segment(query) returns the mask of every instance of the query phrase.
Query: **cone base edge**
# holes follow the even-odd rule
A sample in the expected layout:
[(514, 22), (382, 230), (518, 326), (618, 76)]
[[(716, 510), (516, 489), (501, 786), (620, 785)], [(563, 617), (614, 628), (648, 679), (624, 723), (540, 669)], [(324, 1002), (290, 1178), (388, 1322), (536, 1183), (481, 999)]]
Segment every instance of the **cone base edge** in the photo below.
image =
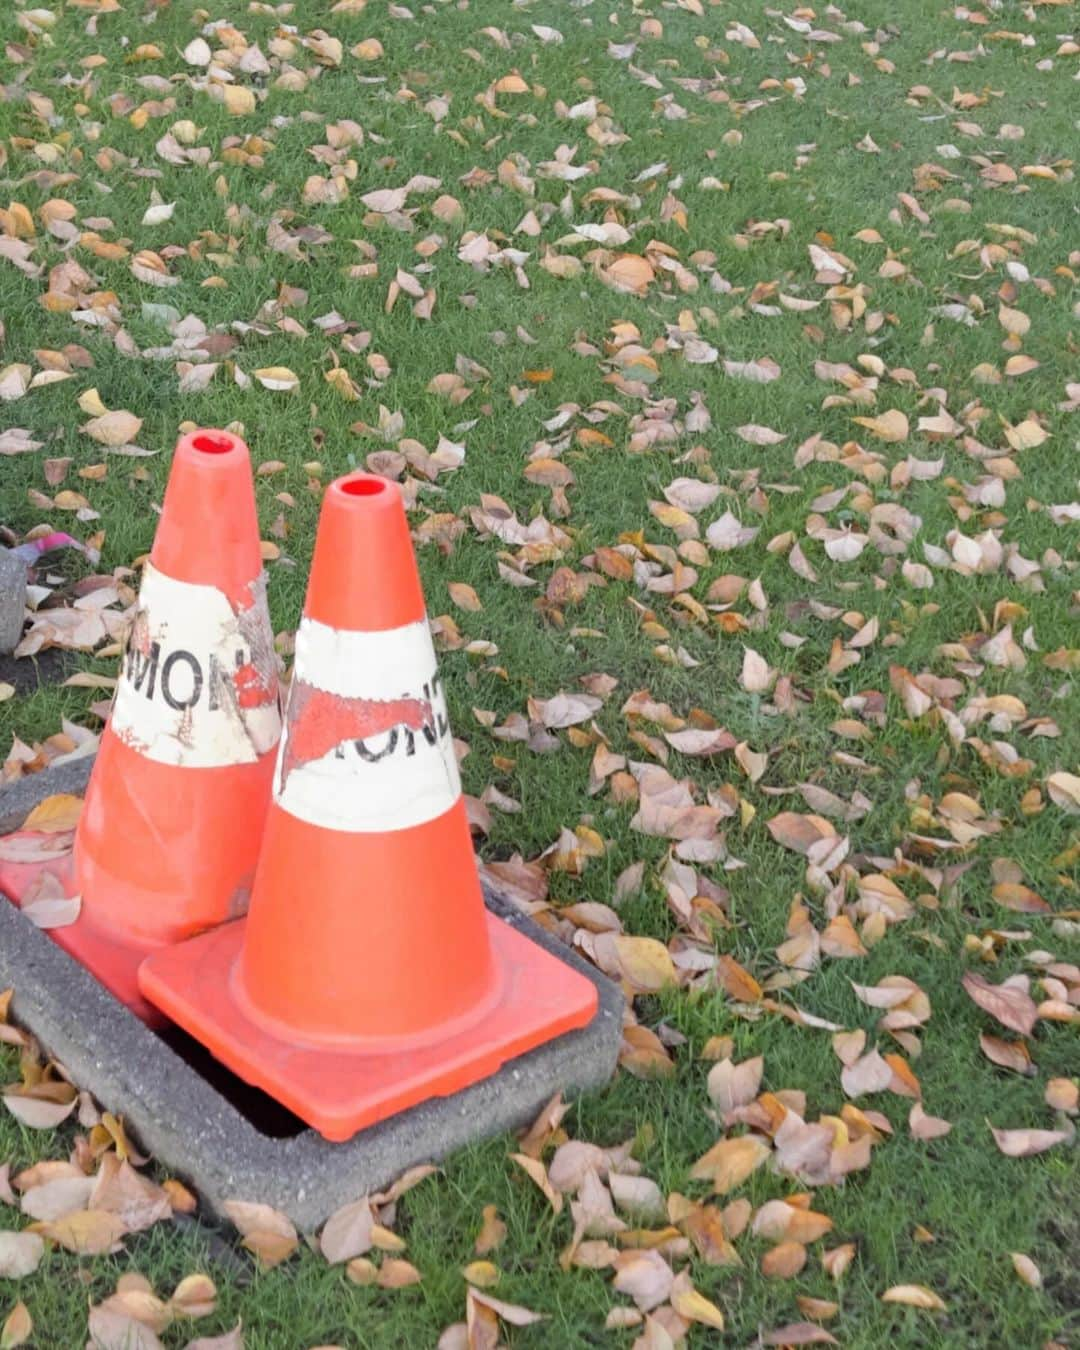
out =
[(488, 1013), (464, 1031), (410, 1052), (376, 1053), (285, 1042), (248, 1018), (230, 994), (230, 975), (243, 941), (244, 920), (235, 921), (182, 944), (152, 953), (139, 969), (141, 993), (246, 1082), (266, 1092), (332, 1142), (344, 1142), (365, 1129), (431, 1099), (447, 1097), (497, 1073), (508, 1061), (589, 1024), (599, 1009), (598, 992), (591, 980), (490, 912), (486, 916), (495, 957), (503, 976), (503, 996)]

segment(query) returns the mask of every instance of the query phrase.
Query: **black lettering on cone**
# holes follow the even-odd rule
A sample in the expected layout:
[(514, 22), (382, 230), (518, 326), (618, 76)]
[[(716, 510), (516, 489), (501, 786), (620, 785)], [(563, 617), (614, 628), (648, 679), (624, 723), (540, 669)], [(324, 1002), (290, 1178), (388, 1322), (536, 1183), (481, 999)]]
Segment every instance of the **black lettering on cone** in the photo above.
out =
[(128, 647), (126, 655), (126, 674), (136, 692), (140, 692), (145, 681), (147, 681), (146, 696), (148, 700), (153, 697), (160, 653), (160, 642), (153, 642), (150, 646), (148, 654), (141, 651), (134, 644)]
[[(441, 675), (437, 672), (430, 682), (426, 682), (422, 688), (422, 697), (433, 707), (434, 725), (426, 724), (419, 730), (428, 745), (432, 747), (449, 734), (449, 723), (445, 710), (445, 698), (441, 689)], [(400, 731), (403, 750), (406, 757), (414, 757), (416, 752), (416, 732), (409, 726), (404, 725), (390, 729), (386, 743), (379, 751), (372, 751), (364, 739), (356, 739), (351, 742), (362, 760), (368, 763), (377, 763), (392, 754), (398, 748)], [(345, 758), (344, 744), (335, 750), (335, 757), (339, 759)], [(401, 697), (410, 697), (406, 693)]]
[[(182, 711), (193, 706), (198, 702), (203, 687), (203, 673), (197, 658), (190, 652), (181, 649), (171, 653), (163, 663), (161, 673), (161, 692), (166, 703), (175, 710)], [(178, 661), (186, 662), (191, 669), (192, 681), (192, 691), (185, 701), (174, 698), (171, 686), (172, 671)]]

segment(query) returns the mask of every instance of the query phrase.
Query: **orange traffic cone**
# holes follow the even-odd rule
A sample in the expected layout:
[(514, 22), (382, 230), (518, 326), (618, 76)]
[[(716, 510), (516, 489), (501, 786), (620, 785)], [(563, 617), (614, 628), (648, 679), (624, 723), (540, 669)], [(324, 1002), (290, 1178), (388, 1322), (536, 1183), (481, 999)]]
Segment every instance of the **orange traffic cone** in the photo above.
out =
[(139, 972), (142, 992), (213, 1051), (224, 1063), (335, 1141), (426, 1098), (448, 1095), (492, 1073), (507, 1060), (591, 1019), (598, 1001), (592, 983), (487, 911), (483, 903), (446, 710), (400, 490), (394, 483), (365, 473), (332, 482), (324, 499), (264, 841), (248, 918), (149, 957)]
[[(109, 721), (103, 733), (70, 858), (61, 877), (67, 890), (82, 897), (78, 921), (49, 931), (55, 940), (146, 1021), (161, 1018), (138, 992), (137, 967), (149, 950), (174, 943), (245, 912), (261, 840), (281, 722), (273, 637), (268, 615), (249, 453), (242, 439), (222, 430), (185, 434), (178, 442), (150, 559), (143, 572), (139, 598)], [(28, 897), (35, 869), (11, 867), (1, 881), (14, 900)]]

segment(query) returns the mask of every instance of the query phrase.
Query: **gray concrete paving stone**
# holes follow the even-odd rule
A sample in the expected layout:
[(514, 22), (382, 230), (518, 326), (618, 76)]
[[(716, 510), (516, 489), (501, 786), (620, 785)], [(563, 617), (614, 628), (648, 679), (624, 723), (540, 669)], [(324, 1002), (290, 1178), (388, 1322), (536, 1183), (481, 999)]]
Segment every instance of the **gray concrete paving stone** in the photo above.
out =
[(26, 563), (15, 554), (0, 546), (0, 656), (12, 652), (20, 640), (25, 620), (27, 570)]

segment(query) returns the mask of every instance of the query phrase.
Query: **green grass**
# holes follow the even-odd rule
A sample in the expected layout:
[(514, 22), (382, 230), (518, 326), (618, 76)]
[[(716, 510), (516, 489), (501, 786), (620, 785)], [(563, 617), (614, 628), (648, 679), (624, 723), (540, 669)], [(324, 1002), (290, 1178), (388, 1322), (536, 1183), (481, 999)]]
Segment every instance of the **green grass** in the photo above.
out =
[[(757, 1269), (765, 1244), (740, 1237), (741, 1269), (689, 1266), (696, 1286), (725, 1309), (726, 1334), (692, 1328), (688, 1343), (746, 1345), (761, 1330), (798, 1319), (796, 1293), (841, 1300), (832, 1330), (845, 1347), (1029, 1347), (1080, 1340), (1076, 1150), (1016, 1161), (996, 1152), (986, 1124), (1049, 1127), (1045, 1080), (1078, 1072), (1076, 1027), (1040, 1022), (1033, 1049), (1038, 1078), (1010, 1077), (981, 1057), (977, 1035), (994, 1028), (960, 989), (967, 937), (1002, 928), (1031, 934), (1004, 944), (992, 980), (1025, 968), (1025, 952), (1078, 961), (1075, 931), (1002, 909), (991, 897), (991, 860), (1008, 856), (1057, 911), (1076, 908), (1076, 871), (1055, 860), (1077, 841), (1076, 820), (1048, 800), (1038, 815), (1021, 811), (1023, 793), (1080, 762), (1074, 673), (1047, 668), (1041, 654), (1077, 644), (1077, 530), (1034, 508), (1076, 499), (1076, 414), (1060, 410), (1080, 341), (1075, 181), (1076, 56), (1056, 56), (1074, 8), (1004, 6), (977, 24), (919, 0), (847, 8), (862, 33), (819, 11), (840, 42), (811, 44), (762, 5), (706, 4), (703, 15), (655, 3), (414, 5), (416, 21), (391, 18), (381, 0), (355, 16), (300, 0), (286, 22), (341, 37), (346, 58), (298, 94), (271, 87), (256, 113), (237, 119), (177, 78), (174, 111), (138, 129), (108, 101), (164, 98), (136, 81), (185, 69), (178, 53), (198, 32), (193, 7), (125, 5), (86, 34), (87, 11), (56, 5), (57, 24), (5, 72), (3, 198), (37, 209), (58, 195), (134, 251), (203, 241), (202, 252), (169, 261), (178, 286), (151, 289), (118, 262), (38, 238), (36, 280), (0, 259), (1, 365), (79, 341), (95, 365), (2, 407), (6, 425), (27, 427), (46, 448), (0, 461), (1, 524), (104, 531), (101, 571), (126, 565), (149, 548), (178, 425), (240, 423), (256, 463), (281, 458), (287, 470), (256, 482), (264, 534), (283, 508), (289, 532), (268, 575), (275, 629), (296, 627), (318, 510), (301, 465), (317, 458), (328, 480), (384, 445), (349, 430), (387, 407), (431, 451), (441, 432), (468, 445), (464, 467), (443, 477), (420, 509), (467, 514), (485, 492), (501, 495), (523, 521), (550, 510), (550, 493), (523, 478), (528, 455), (561, 405), (616, 401), (627, 412), (602, 423), (612, 448), (568, 448), (571, 551), (533, 569), (534, 590), (513, 589), (498, 577), (499, 542), (466, 528), (451, 551), (419, 550), (429, 612), (453, 614), (464, 636), (498, 644), (491, 659), (453, 650), (441, 657), (455, 729), (472, 747), (462, 772), (469, 793), (493, 783), (523, 803), (521, 815), (494, 815), (485, 855), (534, 857), (587, 816), (607, 846), (579, 877), (552, 876), (553, 899), (608, 901), (620, 871), (644, 858), (645, 890), (620, 910), (627, 931), (670, 939), (676, 931), (658, 878), (669, 844), (631, 831), (632, 808), (587, 793), (589, 748), (539, 755), (490, 737), (471, 710), (507, 715), (603, 670), (620, 682), (596, 720), (616, 750), (641, 759), (618, 708), (640, 687), (684, 715), (700, 707), (771, 759), (760, 784), (750, 785), (728, 756), (668, 763), (703, 789), (734, 783), (757, 816), (726, 831), (742, 870), (700, 869), (729, 890), (732, 926), (717, 942), (762, 979), (774, 971), (793, 894), (807, 889), (804, 862), (772, 841), (764, 821), (803, 799), (766, 793), (809, 780), (874, 806), (849, 832), (855, 860), (910, 851), (910, 795), (967, 792), (1004, 823), (968, 853), (931, 861), (965, 863), (934, 909), (893, 928), (863, 961), (826, 962), (790, 997), (807, 1012), (871, 1033), (878, 1018), (849, 988), (900, 973), (919, 983), (934, 1003), (917, 1069), (928, 1111), (954, 1122), (948, 1138), (929, 1144), (910, 1139), (904, 1098), (871, 1098), (895, 1127), (866, 1170), (813, 1198), (859, 1251), (838, 1291), (812, 1256), (796, 1281), (766, 1281)], [(83, 1344), (86, 1312), (126, 1270), (142, 1270), (162, 1293), (196, 1267), (213, 1273), (223, 1299), (203, 1335), (243, 1322), (248, 1349), (427, 1346), (464, 1313), (463, 1277), (485, 1204), (496, 1204), (509, 1227), (496, 1294), (549, 1316), (505, 1337), (514, 1347), (630, 1345), (634, 1334), (604, 1332), (611, 1273), (558, 1268), (573, 1223), (553, 1216), (499, 1139), (459, 1154), (401, 1203), (399, 1226), (423, 1283), (397, 1293), (356, 1287), (309, 1250), (275, 1271), (239, 1276), (208, 1229), (151, 1229), (114, 1258), (50, 1255), (37, 1276), (0, 1294), (28, 1302), (41, 1347)], [(683, 1033), (671, 1078), (644, 1082), (625, 1073), (566, 1117), (569, 1135), (608, 1145), (636, 1136), (642, 1169), (665, 1190), (705, 1197), (689, 1167), (715, 1140), (699, 1051), (711, 1035), (734, 1035), (738, 1057), (765, 1055), (764, 1089), (804, 1089), (811, 1118), (845, 1103), (828, 1034), (772, 1017), (738, 1021), (723, 994), (677, 992), (636, 1005), (642, 1023)], [(609, 580), (552, 625), (535, 606), (554, 570), (638, 530), (655, 546), (678, 542), (648, 511), (674, 477), (706, 474), (734, 494), (700, 516), (702, 530), (726, 505), (761, 531), (754, 544), (699, 565), (697, 600), (726, 572), (761, 580), (770, 608), (751, 633), (729, 636), (631, 584)], [(829, 489), (858, 484), (827, 521), (863, 523), (859, 477), (839, 462), (793, 468), (794, 449), (815, 432), (839, 446), (857, 436), (886, 466), (872, 499), (899, 502), (923, 521), (910, 560), (957, 528), (972, 536), (990, 526), (1042, 567), (1043, 590), (935, 567), (932, 591), (912, 591), (871, 545), (854, 564), (833, 564), (804, 534), (812, 500)], [(291, 314), (309, 334), (249, 333), (229, 355), (245, 371), (285, 364), (301, 377), (296, 396), (236, 387), (223, 366), (204, 393), (180, 396), (173, 362), (124, 356), (104, 334), (40, 306), (47, 273), (72, 256), (118, 297), (125, 330), (140, 350), (169, 340), (142, 305), (166, 303), (212, 327), (252, 322), (284, 283), (308, 293)], [(693, 295), (653, 284), (645, 298), (614, 293), (591, 272), (558, 280), (536, 263), (541, 251), (605, 209), (581, 199), (599, 185), (642, 199), (620, 221), (677, 251), (702, 283)], [(926, 722), (908, 723), (888, 683), (891, 663), (965, 681), (964, 695), (1009, 693), (1061, 727), (1057, 739), (978, 727), (970, 734), (1009, 742), (1034, 765), (1028, 777), (1006, 777)], [(987, 471), (954, 440), (933, 444), (915, 429), (944, 388), (953, 417), (980, 400), (979, 443), (1003, 447), (1002, 426), (1038, 412), (1052, 438), (1019, 456), (1002, 511), (958, 519), (963, 487)], [(700, 390), (713, 427), (642, 455), (625, 449), (642, 402), (618, 395), (597, 355), (615, 322), (634, 322), (659, 365), (652, 391), (683, 418)], [(1032, 373), (986, 386), (972, 370), (1007, 358), (997, 314), (1005, 260), (957, 246), (1009, 243), (1001, 225), (1030, 232), (1012, 256), (1035, 278), (1004, 299), (1032, 320), (1022, 350), (1040, 363)], [(364, 125), (350, 197), (339, 206), (304, 206), (300, 194), (329, 119)], [(1022, 670), (958, 674), (942, 646), (989, 630), (1002, 601), (1037, 642)], [(462, 224), (439, 222), (422, 193), (413, 234), (367, 224), (360, 194), (424, 174), (464, 205)], [(881, 328), (836, 328), (806, 249), (823, 236), (852, 261)], [(393, 370), (384, 385), (346, 403), (323, 380), (333, 350), (361, 386), (370, 370), (311, 322), (334, 308), (366, 330)], [(0, 741), (40, 739), (88, 713), (92, 692), (52, 687), (0, 704)], [(153, 144), (178, 119), (192, 119), (218, 161), (224, 137), (264, 134), (265, 166), (172, 167)], [(472, 191), (459, 182), (475, 165), (492, 172), (512, 153), (531, 174), (565, 142), (600, 167), (574, 185), (537, 177), (535, 202), (497, 184)], [(79, 433), (78, 395), (93, 385), (107, 406), (135, 411), (153, 460), (117, 459)], [(727, 360), (773, 357), (783, 377), (755, 386), (656, 346), (685, 309)], [(854, 364), (864, 354), (914, 372), (916, 384), (881, 379), (874, 407), (821, 406), (842, 387), (815, 379), (814, 361)], [(415, 320), (406, 296), (384, 314), (387, 284), (429, 233), (445, 238), (424, 281), (438, 291), (433, 321)], [(776, 717), (738, 682), (746, 642), (808, 695), (794, 717)], [(853, 629), (808, 613), (807, 599), (879, 619), (881, 633), (855, 666), (829, 674), (830, 646)], [(101, 520), (84, 524), (33, 503), (45, 456), (73, 458), (67, 486), (85, 493)], [(465, 228), (531, 252), (524, 291), (505, 267), (478, 274), (456, 258)], [(332, 234), (301, 263), (265, 247), (273, 211)], [(840, 701), (870, 690), (885, 695), (885, 716), (858, 745), (834, 734)], [(603, 149), (556, 110), (595, 95), (627, 140)], [(426, 389), (461, 353), (491, 372), (458, 409)], [(72, 1134), (34, 1136), (0, 1119), (0, 1160), (64, 1155)], [(663, 664), (631, 601), (645, 602), (698, 666)], [(935, 1315), (880, 1303), (880, 1293), (900, 1282), (929, 1285), (949, 1309)], [(905, 445), (877, 442), (850, 419), (896, 407), (911, 419)], [(908, 455), (945, 461), (943, 476), (892, 491), (888, 475)], [(653, 16), (664, 35), (640, 40), (631, 65), (663, 82), (653, 89), (607, 52)], [(1059, 182), (1031, 176), (992, 190), (979, 169), (1000, 160), (1014, 167), (1055, 164)], [(774, 282), (784, 296), (823, 301), (815, 311), (753, 312), (751, 290)], [(276, 20), (211, 4), (207, 9), (268, 49)], [(475, 100), (513, 68), (544, 95), (499, 96), (500, 120)], [(32, 142), (52, 137), (71, 184), (41, 187)], [(808, 585), (767, 542), (791, 530), (820, 578)], [(572, 191), (570, 219), (554, 212), (538, 239), (512, 234), (527, 209), (560, 203)], [(379, 280), (348, 279), (360, 239), (378, 249)], [(1009, 1253), (1026, 1252), (1042, 1267), (1045, 1288), (1031, 1291), (1014, 1274)], [(878, 276), (887, 251), (854, 235), (875, 228), (908, 270), (898, 281)], [(795, 1188), (762, 1170), (742, 1191), (756, 1204)], [(758, 449), (732, 433), (749, 422), (786, 432), (784, 443)], [(152, 187), (177, 208), (167, 225), (141, 226)], [(483, 612), (455, 611), (446, 587), (457, 580), (475, 586)], [(985, 311), (972, 328), (932, 312), (957, 301)], [(704, 249), (731, 288), (712, 289), (690, 257)], [(109, 58), (80, 89), (63, 79), (97, 52)], [(348, 50), (377, 35), (386, 55), (363, 67)], [(686, 230), (661, 216), (668, 186), (686, 209)], [(916, 171), (928, 163), (957, 176), (926, 192)], [(839, 749), (861, 755), (876, 773), (860, 775), (832, 758)], [(123, 54), (151, 41), (164, 59), (127, 65)], [(762, 220), (788, 224), (749, 244), (737, 237)], [(440, 133), (423, 103), (453, 94)], [(725, 37), (736, 20), (755, 30), (759, 49)], [(53, 100), (53, 126), (40, 122), (28, 90)], [(561, 28), (563, 45), (543, 46), (529, 25)], [(897, 199), (912, 192), (931, 221), (920, 225)], [(698, 443), (709, 453), (705, 469), (676, 461)], [(6, 40), (26, 42), (12, 10), (0, 23)], [(669, 166), (656, 186), (634, 180), (658, 160)], [(75, 471), (105, 460), (107, 477), (84, 482)], [(480, 31), (491, 24), (511, 35), (505, 52)], [(687, 111), (682, 121), (661, 115), (666, 94)], [(805, 96), (765, 83), (803, 77)], [(713, 100), (677, 80), (715, 81)], [(551, 368), (551, 381), (529, 386), (523, 372)], [(85, 668), (111, 674), (114, 663), (83, 655)], [(112, 168), (93, 162), (106, 147), (124, 157)], [(868, 134), (881, 153), (854, 148)]]

